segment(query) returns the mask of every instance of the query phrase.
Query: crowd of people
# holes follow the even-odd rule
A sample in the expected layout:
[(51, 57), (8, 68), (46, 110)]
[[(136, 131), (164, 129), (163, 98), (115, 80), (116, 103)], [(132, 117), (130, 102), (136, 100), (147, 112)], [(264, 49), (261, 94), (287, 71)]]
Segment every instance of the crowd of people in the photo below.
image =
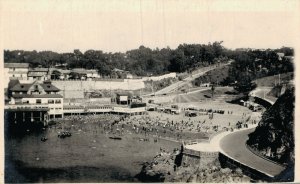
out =
[[(141, 140), (148, 141), (149, 137), (153, 137), (154, 142), (157, 142), (158, 138), (167, 138), (178, 141), (196, 139), (202, 138), (206, 139), (221, 131), (229, 131), (235, 128), (247, 128), (249, 123), (253, 124), (257, 121), (252, 119), (249, 114), (243, 113), (240, 121), (234, 122), (214, 124), (211, 120), (214, 117), (210, 114), (217, 113), (225, 113), (225, 111), (216, 111), (208, 110), (213, 113), (208, 114), (208, 118), (204, 119), (192, 118), (178, 118), (172, 119), (163, 115), (163, 113), (136, 115), (136, 116), (112, 114), (101, 114), (79, 115), (65, 116), (63, 121), (49, 128), (54, 128), (58, 135), (62, 134), (62, 132), (90, 132), (94, 134), (102, 133), (105, 134), (123, 136), (127, 134), (134, 134), (142, 137)], [(92, 126), (86, 126), (86, 124), (95, 124)], [(232, 114), (232, 111), (227, 111), (228, 114)], [(209, 111), (202, 108), (202, 111)]]

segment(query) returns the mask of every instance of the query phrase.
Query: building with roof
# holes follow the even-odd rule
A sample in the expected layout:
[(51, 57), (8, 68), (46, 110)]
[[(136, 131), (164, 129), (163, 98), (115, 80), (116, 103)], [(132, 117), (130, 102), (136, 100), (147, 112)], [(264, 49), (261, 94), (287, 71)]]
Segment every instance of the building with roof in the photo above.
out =
[(125, 79), (124, 78), (128, 79), (132, 79), (133, 77), (132, 73), (131, 75), (129, 71), (123, 70), (116, 68), (114, 68), (111, 72), (112, 79), (113, 78), (121, 78)]
[(99, 75), (97, 70), (93, 69), (88, 70), (81, 68), (76, 68), (72, 69), (72, 72), (77, 73), (80, 75), (82, 80), (88, 79), (89, 80), (97, 78), (101, 78), (100, 75)]
[(4, 88), (6, 88), (10, 80), (14, 80), (16, 79), (23, 80), (27, 80), (27, 76), (29, 68), (29, 63), (4, 63), (4, 84), (5, 84)]
[(92, 79), (101, 78), (101, 77), (98, 72), (97, 70), (93, 69), (89, 70), (86, 70), (87, 74), (87, 79)]
[[(9, 111), (17, 112), (29, 111), (32, 115), (37, 112), (40, 112), (40, 116), (37, 118), (42, 121), (51, 119), (56, 118), (63, 118), (63, 96), (59, 94), (60, 90), (56, 87), (49, 81), (39, 82), (41, 81), (36, 81), (32, 83), (22, 83), (18, 82), (13, 86), (11, 86), (8, 90), (9, 103), (5, 104), (5, 109)], [(31, 121), (34, 121), (34, 118), (32, 116)]]
[(116, 100), (117, 104), (123, 105), (127, 105), (131, 104), (133, 95), (129, 92), (118, 92), (120, 93), (116, 93)]
[(50, 73), (49, 68), (31, 68), (33, 69), (29, 69), (28, 74), (28, 80), (39, 80), (43, 81), (49, 79)]
[(27, 79), (27, 76), (29, 68), (29, 63), (4, 63), (4, 70), (6, 74), (9, 78), (10, 79)]
[(49, 71), (50, 77), (52, 80), (55, 79), (65, 80), (69, 79), (71, 71), (71, 70), (62, 69), (56, 68), (50, 68)]

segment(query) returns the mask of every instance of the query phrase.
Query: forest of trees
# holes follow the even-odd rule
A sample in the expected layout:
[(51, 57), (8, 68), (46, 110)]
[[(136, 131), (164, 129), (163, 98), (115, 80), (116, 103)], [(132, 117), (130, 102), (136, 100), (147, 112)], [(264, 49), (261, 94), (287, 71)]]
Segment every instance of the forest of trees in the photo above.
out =
[(281, 52), (285, 54), (285, 56), (293, 56), (293, 50), (284, 46), (283, 48), (274, 50), (269, 49), (263, 51), (259, 50), (239, 51), (235, 51), (231, 57), (235, 60), (230, 67), (228, 72), (228, 76), (224, 82), (223, 80), (223, 84), (237, 82), (237, 89), (240, 89), (240, 91), (246, 90), (250, 90), (254, 85), (250, 82), (258, 78), (290, 72), (294, 71), (294, 67), (292, 58), (286, 57), (279, 57), (276, 53)]
[(116, 68), (128, 71), (135, 75), (142, 76), (158, 75), (170, 72), (183, 72), (188, 71), (198, 66), (206, 66), (214, 63), (221, 59), (225, 59), (225, 49), (221, 44), (223, 42), (215, 42), (212, 44), (184, 44), (180, 45), (175, 49), (166, 48), (160, 49), (152, 49), (142, 46), (137, 49), (127, 51), (126, 53), (104, 53), (103, 51), (95, 50), (88, 50), (83, 53), (79, 50), (75, 50), (73, 53), (58, 53), (50, 51), (40, 51), (42, 52), (33, 51), (13, 50), (15, 51), (4, 50), (4, 58), (5, 62), (24, 62), (29, 63), (31, 67), (35, 67), (39, 66), (46, 67), (53, 67), (57, 64), (66, 64), (68, 69), (76, 68), (97, 69), (101, 75), (110, 75), (112, 69)]
[(161, 75), (170, 72), (189, 72), (197, 67), (201, 67), (216, 63), (230, 60), (234, 60), (230, 66), (228, 73), (228, 77), (223, 81), (219, 81), (226, 85), (226, 84), (237, 82), (240, 87), (250, 85), (251, 81), (257, 78), (282, 73), (290, 72), (294, 70), (293, 63), (289, 57), (285, 57), (279, 58), (277, 54), (279, 52), (284, 53), (285, 56), (294, 56), (294, 50), (289, 47), (283, 47), (279, 49), (256, 50), (254, 49), (238, 49), (232, 50), (222, 47), (222, 41), (206, 44), (181, 44), (175, 49), (166, 48), (158, 49), (152, 49), (142, 46), (137, 49), (130, 50), (124, 53), (119, 52), (113, 53), (108, 53), (98, 50), (88, 50), (83, 53), (79, 50), (75, 50), (71, 53), (58, 53), (50, 51), (46, 51), (36, 52), (38, 51), (8, 50), (4, 50), (4, 62), (24, 62), (29, 63), (31, 67), (35, 67), (39, 66), (46, 67), (53, 67), (58, 64), (64, 64), (67, 69), (77, 68), (96, 69), (103, 76), (111, 76), (112, 69), (116, 68), (128, 71), (134, 75), (141, 76)]

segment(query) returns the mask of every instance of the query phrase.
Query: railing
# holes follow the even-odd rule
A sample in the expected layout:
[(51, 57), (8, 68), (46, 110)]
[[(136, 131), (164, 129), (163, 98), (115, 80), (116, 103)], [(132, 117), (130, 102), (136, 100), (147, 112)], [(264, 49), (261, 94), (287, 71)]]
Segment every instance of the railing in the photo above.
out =
[(17, 105), (11, 104), (7, 104), (9, 105), (5, 105), (5, 109), (49, 109), (48, 106), (48, 105), (43, 104), (39, 105), (41, 104), (15, 104)]
[(262, 154), (256, 150), (254, 149), (246, 143), (245, 142), (246, 147), (254, 154), (268, 161), (280, 166), (285, 167), (288, 165), (286, 164), (281, 164), (270, 159)]
[[(115, 82), (113, 81), (118, 82), (122, 82), (126, 79), (115, 79), (111, 78), (113, 79), (108, 78), (110, 79), (98, 78), (91, 78), (89, 79), (51, 79), (51, 81), (110, 81)], [(130, 80), (129, 78), (128, 80)]]

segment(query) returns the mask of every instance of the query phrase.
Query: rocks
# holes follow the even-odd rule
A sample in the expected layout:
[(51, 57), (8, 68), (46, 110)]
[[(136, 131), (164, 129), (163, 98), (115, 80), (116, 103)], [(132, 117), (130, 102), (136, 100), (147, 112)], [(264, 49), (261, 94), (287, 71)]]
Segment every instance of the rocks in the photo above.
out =
[(263, 115), (261, 120), (258, 125), (256, 129), (253, 133), (249, 134), (249, 139), (247, 142), (248, 145), (253, 148), (254, 151), (275, 161), (283, 164), (291, 162), (295, 162), (294, 161), (291, 155), (294, 155), (294, 117), (295, 99), (294, 88), (291, 88), (286, 90), (286, 91), (283, 95), (279, 97), (275, 104), (266, 111)]
[(144, 165), (140, 173), (136, 176), (140, 181), (147, 182), (199, 182), (203, 183), (210, 182), (208, 183), (217, 182), (222, 183), (226, 182), (230, 182), (246, 181), (250, 181), (250, 178), (243, 176), (242, 171), (238, 169), (239, 170), (233, 171), (228, 168), (221, 168), (220, 164), (218, 160), (213, 161), (208, 164), (204, 165), (195, 164), (191, 165), (187, 163), (184, 166), (183, 163), (176, 167), (175, 161), (179, 154), (175, 154), (175, 153), (161, 153), (155, 156), (153, 161), (149, 163), (147, 161)]

